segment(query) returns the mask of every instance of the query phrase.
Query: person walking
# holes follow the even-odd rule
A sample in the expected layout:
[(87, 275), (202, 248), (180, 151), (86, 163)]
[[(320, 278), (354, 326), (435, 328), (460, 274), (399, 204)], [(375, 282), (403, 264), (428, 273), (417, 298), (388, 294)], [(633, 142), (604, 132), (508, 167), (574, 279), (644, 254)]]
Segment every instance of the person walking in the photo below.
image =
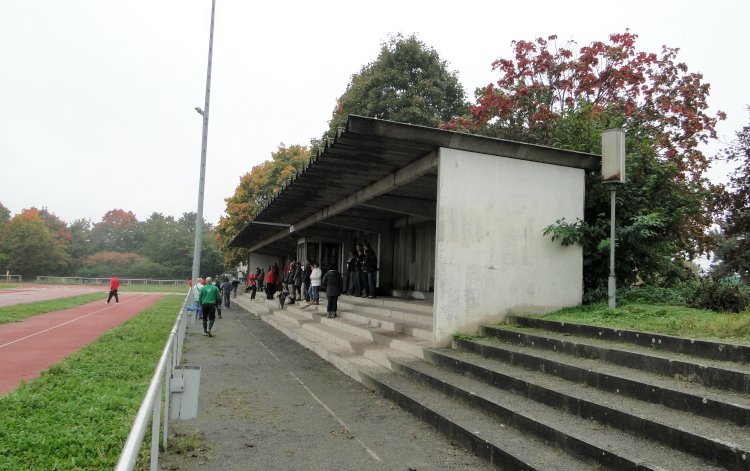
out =
[(312, 270), (310, 275), (311, 295), (311, 302), (318, 306), (319, 303), (319, 289), (321, 284), (322, 272), (317, 262), (312, 262)]
[[(217, 317), (220, 319), (222, 318), (222, 308), (221, 303), (216, 304)], [(219, 281), (219, 275), (216, 275), (216, 277), (213, 282), (213, 283), (219, 291), (221, 294), (221, 285)]]
[(211, 331), (215, 321), (216, 312), (216, 308), (221, 302), (221, 295), (218, 288), (212, 283), (212, 280), (209, 276), (206, 280), (206, 285), (201, 288), (199, 298), (200, 303), (203, 316), (203, 320), (204, 336), (212, 337)]
[(231, 280), (232, 291), (233, 297), (236, 298), (237, 296), (237, 292), (239, 284), (240, 284), (239, 279), (235, 278), (233, 278), (232, 282)]
[(199, 302), (200, 291), (204, 286), (202, 278), (198, 277), (195, 281), (195, 283), (192, 289), (193, 291), (193, 297), (195, 306), (198, 308), (196, 319), (202, 319), (202, 312), (200, 308), (200, 300)]
[(118, 290), (119, 288), (119, 281), (116, 276), (112, 275), (110, 279), (109, 296), (108, 294), (107, 304), (109, 304), (113, 296), (116, 300), (116, 304), (119, 304)]
[(342, 283), (343, 283), (341, 274), (335, 268), (328, 270), (321, 280), (321, 287), (325, 289), (327, 300), (327, 318), (337, 318), (337, 301), (342, 291)]
[(223, 296), (224, 303), (224, 307), (229, 310), (230, 308), (230, 299), (233, 288), (229, 281), (228, 277), (224, 277), (223, 282), (221, 286), (221, 292)]

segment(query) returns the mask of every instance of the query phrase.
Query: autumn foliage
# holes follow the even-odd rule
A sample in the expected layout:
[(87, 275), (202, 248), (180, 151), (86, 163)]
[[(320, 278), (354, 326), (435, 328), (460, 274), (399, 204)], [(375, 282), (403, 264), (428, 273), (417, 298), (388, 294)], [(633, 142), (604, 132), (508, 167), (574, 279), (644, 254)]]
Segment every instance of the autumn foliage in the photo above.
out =
[(603, 127), (622, 127), (654, 143), (661, 156), (676, 163), (686, 177), (699, 178), (708, 167), (708, 159), (697, 146), (715, 137), (716, 121), (725, 118), (724, 113), (709, 114), (707, 99), (710, 87), (699, 73), (691, 73), (684, 63), (676, 62), (679, 49), (664, 46), (660, 54), (638, 51), (636, 47), (637, 35), (627, 31), (621, 34), (611, 34), (608, 42), (595, 41), (576, 50), (572, 41), (559, 47), (556, 35), (529, 41), (512, 41), (514, 59), (498, 59), (491, 65), (500, 75), (498, 80), (477, 91), (477, 103), (470, 107), (469, 115), (445, 123), (443, 127), (550, 145), (562, 145), (566, 140), (556, 128), (560, 119), (583, 112), (592, 121), (602, 121)]

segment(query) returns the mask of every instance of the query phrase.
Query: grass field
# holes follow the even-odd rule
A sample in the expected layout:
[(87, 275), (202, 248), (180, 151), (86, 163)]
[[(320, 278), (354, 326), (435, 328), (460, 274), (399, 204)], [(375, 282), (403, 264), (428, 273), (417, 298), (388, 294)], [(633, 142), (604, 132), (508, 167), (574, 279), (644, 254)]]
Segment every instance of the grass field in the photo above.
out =
[(0, 399), (0, 470), (100, 470), (113, 468), (147, 389), (155, 367), (183, 301), (183, 296), (166, 296), (156, 304), (46, 371), (37, 379), (23, 384), (15, 391)]
[(738, 314), (732, 313), (719, 313), (711, 311), (684, 307), (642, 304), (629, 304), (612, 309), (602, 303), (592, 305), (567, 308), (542, 316), (546, 319), (630, 329), (696, 338), (717, 339), (750, 344), (750, 310)]

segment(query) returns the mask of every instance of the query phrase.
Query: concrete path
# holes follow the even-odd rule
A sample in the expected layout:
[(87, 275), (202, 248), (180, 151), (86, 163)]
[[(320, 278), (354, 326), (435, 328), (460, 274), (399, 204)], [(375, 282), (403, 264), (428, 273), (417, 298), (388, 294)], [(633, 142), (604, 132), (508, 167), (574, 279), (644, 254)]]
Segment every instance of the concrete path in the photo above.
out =
[(183, 364), (201, 367), (200, 407), (197, 419), (171, 422), (169, 451), (160, 456), (160, 468), (172, 470), (293, 470), (316, 471), (355, 470), (422, 471), (453, 470), (478, 471), (495, 469), (463, 448), (454, 445), (440, 434), (393, 403), (375, 394), (345, 375), (310, 351), (302, 347), (234, 303), (232, 310), (223, 310), (223, 318), (216, 321), (213, 338), (202, 336), (202, 327), (196, 322), (187, 331)]

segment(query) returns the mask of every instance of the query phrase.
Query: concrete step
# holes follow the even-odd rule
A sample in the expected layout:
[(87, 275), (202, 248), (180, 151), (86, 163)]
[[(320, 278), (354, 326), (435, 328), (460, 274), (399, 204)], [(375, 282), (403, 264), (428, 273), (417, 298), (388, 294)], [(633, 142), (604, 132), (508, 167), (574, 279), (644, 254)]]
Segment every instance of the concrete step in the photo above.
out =
[(538, 329), (584, 337), (630, 343), (659, 350), (663, 350), (680, 353), (702, 358), (743, 363), (750, 363), (750, 345), (744, 345), (719, 341), (688, 338), (624, 329), (617, 329), (599, 326), (550, 320), (533, 317), (513, 315), (507, 319), (507, 323), (515, 323), (522, 327)]
[(348, 295), (343, 295), (338, 298), (338, 303), (353, 306), (364, 312), (370, 312), (378, 314), (385, 314), (402, 312), (415, 314), (432, 317), (433, 313), (433, 303), (428, 301), (408, 300), (390, 297), (365, 298)]
[(361, 374), (363, 384), (387, 398), (432, 426), (451, 439), (503, 470), (550, 471), (576, 471), (599, 470), (599, 466), (562, 453), (556, 446), (530, 436), (519, 431), (506, 422), (499, 421), (459, 401), (454, 400), (405, 376), (392, 372), (377, 374)]
[[(388, 376), (372, 387), (435, 426), (453, 439), (463, 439), (462, 443), (481, 455), (482, 449), (500, 453), (508, 460), (505, 469), (601, 469), (626, 470), (712, 470), (725, 469), (705, 460), (676, 451), (588, 419), (573, 416), (523, 397), (499, 391), (494, 387), (473, 379), (454, 374), (423, 361), (415, 361), (398, 364), (398, 371), (402, 375)], [(517, 440), (525, 440), (525, 445), (517, 449)], [(478, 438), (480, 447), (472, 441)], [(505, 434), (499, 440), (497, 433)]]
[(682, 411), (690, 412), (704, 417), (730, 421), (738, 425), (750, 425), (750, 399), (747, 395), (730, 391), (715, 390), (698, 383), (693, 383), (645, 371), (634, 370), (626, 366), (616, 365), (563, 353), (551, 355), (547, 352), (509, 343), (483, 339), (476, 340), (456, 340), (455, 345), (458, 350), (475, 353), (511, 365), (534, 371), (538, 371), (587, 386)]
[(501, 340), (537, 349), (571, 354), (581, 357), (600, 360), (640, 370), (653, 372), (672, 377), (682, 378), (688, 381), (699, 381), (706, 386), (750, 394), (750, 366), (741, 363), (697, 358), (666, 351), (656, 351), (651, 348), (625, 343), (597, 340), (547, 332), (541, 334), (537, 329), (518, 328), (510, 326), (482, 326), (482, 335), (495, 337)]
[(485, 383), (585, 419), (590, 419), (625, 432), (653, 440), (677, 450), (718, 462), (733, 469), (743, 469), (749, 463), (741, 457), (750, 455), (750, 436), (746, 426), (737, 425), (726, 420), (713, 420), (687, 412), (664, 408), (660, 405), (641, 401), (612, 392), (598, 390), (553, 376), (543, 371), (534, 371), (511, 365), (473, 353), (442, 349), (427, 351), (425, 356), (428, 361), (450, 372), (467, 375)]

